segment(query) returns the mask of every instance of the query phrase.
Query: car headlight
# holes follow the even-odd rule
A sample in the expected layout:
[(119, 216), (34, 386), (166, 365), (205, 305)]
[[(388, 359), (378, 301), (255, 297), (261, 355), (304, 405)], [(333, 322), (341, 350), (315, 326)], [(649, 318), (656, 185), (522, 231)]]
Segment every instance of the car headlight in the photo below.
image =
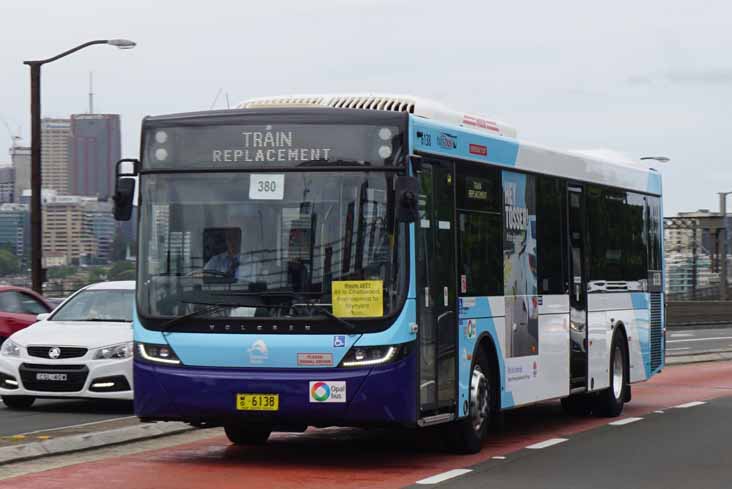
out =
[(123, 359), (131, 357), (133, 352), (133, 343), (131, 342), (122, 343), (97, 349), (94, 354), (93, 359), (96, 360)]
[(15, 357), (19, 357), (22, 349), (22, 347), (16, 343), (11, 340), (6, 340), (0, 348), (0, 355), (4, 356)]
[(180, 365), (181, 362), (172, 348), (168, 345), (141, 343), (136, 343), (136, 357), (149, 362), (170, 365)]
[(371, 346), (360, 347), (354, 346), (345, 356), (340, 365), (342, 367), (362, 367), (382, 365), (392, 362), (404, 357), (408, 352), (409, 348), (409, 344), (401, 345)]

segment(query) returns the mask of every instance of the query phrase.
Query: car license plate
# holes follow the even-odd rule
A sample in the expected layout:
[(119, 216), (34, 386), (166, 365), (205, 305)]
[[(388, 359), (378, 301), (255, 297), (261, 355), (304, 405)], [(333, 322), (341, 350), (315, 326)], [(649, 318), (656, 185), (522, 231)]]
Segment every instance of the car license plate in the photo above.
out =
[(67, 374), (53, 373), (36, 373), (36, 380), (41, 381), (67, 381)]
[(236, 405), (237, 410), (248, 411), (278, 411), (279, 407), (279, 394), (237, 394)]

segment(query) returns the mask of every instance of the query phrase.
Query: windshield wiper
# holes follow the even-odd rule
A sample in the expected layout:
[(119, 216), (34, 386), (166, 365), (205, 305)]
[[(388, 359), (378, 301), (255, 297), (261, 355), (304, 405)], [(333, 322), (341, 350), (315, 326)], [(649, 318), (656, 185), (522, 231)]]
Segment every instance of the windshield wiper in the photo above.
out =
[(171, 327), (180, 322), (198, 315), (206, 313), (216, 312), (225, 308), (249, 307), (258, 308), (277, 308), (290, 307), (288, 306), (275, 305), (255, 304), (229, 303), (181, 301), (186, 304), (207, 305), (210, 307), (197, 310), (172, 319), (162, 325), (160, 331), (165, 333)]
[(350, 322), (344, 319), (337, 316), (330, 311), (326, 307), (310, 302), (300, 304), (292, 304), (291, 307), (296, 308), (306, 308), (304, 307), (310, 308), (321, 313), (325, 316), (336, 321), (337, 322), (352, 331), (356, 331), (357, 326)]
[(160, 332), (165, 333), (171, 327), (185, 320), (196, 316), (205, 313), (215, 312), (228, 307), (232, 308), (237, 307), (247, 307), (225, 303), (211, 303), (189, 302), (183, 302), (189, 304), (210, 305), (207, 308), (196, 310), (178, 317), (172, 319), (164, 323), (161, 327)]

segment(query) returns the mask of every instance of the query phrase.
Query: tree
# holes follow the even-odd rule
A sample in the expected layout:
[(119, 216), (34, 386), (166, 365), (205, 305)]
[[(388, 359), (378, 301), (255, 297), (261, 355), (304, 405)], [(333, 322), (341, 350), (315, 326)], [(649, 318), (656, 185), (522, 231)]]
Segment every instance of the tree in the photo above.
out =
[(6, 249), (2, 248), (0, 250), (0, 275), (5, 275), (17, 273), (19, 269), (20, 264), (20, 260), (11, 252)]
[(108, 276), (108, 280), (134, 280), (136, 276), (135, 264), (132, 262), (122, 261), (118, 261), (113, 264), (109, 271)]

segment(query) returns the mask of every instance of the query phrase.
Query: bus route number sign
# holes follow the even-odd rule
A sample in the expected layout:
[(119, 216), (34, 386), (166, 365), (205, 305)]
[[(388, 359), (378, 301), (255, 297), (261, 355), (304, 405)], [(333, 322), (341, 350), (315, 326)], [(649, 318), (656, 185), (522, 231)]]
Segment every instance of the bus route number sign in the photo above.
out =
[(249, 199), (254, 200), (283, 200), (284, 196), (284, 174), (252, 174), (250, 178)]

